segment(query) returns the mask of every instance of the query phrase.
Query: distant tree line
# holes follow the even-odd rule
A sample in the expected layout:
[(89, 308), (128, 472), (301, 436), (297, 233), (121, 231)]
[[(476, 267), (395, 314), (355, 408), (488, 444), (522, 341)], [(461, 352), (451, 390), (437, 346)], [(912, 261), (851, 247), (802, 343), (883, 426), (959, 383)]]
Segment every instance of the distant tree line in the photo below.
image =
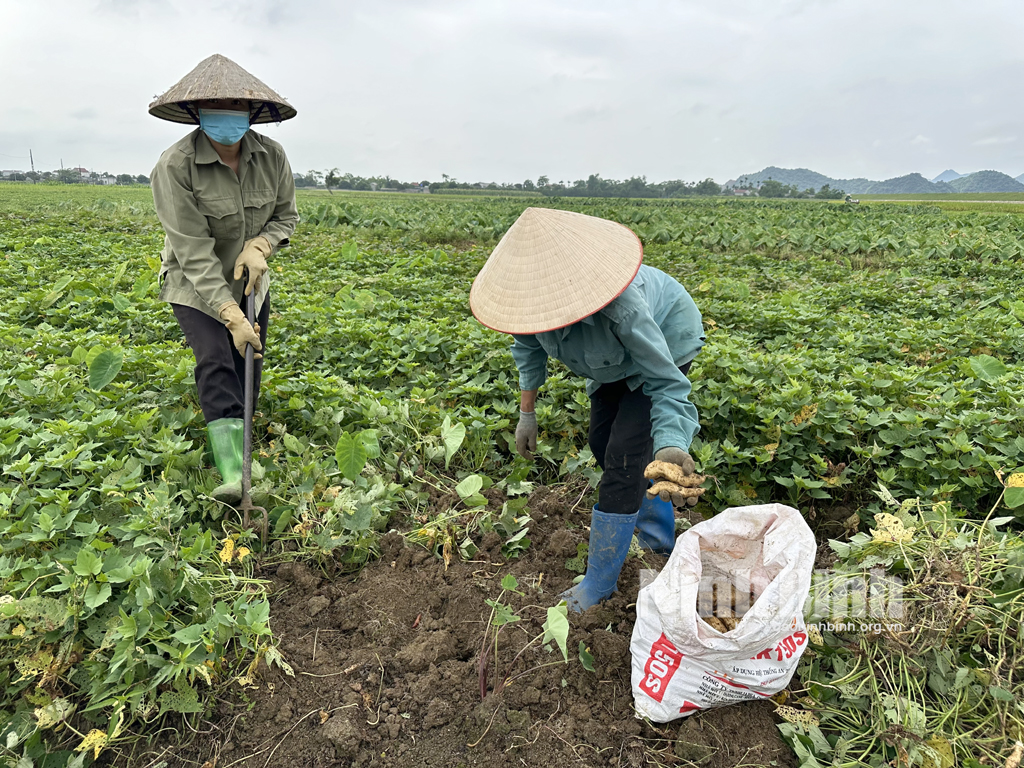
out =
[(295, 178), (296, 187), (320, 187), (329, 190), (402, 190), (428, 188), (432, 191), (485, 189), (526, 191), (548, 196), (615, 197), (646, 198), (670, 198), (717, 195), (722, 193), (722, 188), (710, 178), (695, 183), (677, 180), (655, 183), (648, 182), (644, 176), (634, 177), (623, 181), (604, 179), (598, 174), (592, 174), (585, 180), (552, 182), (548, 176), (541, 175), (537, 180), (527, 179), (521, 183), (465, 182), (443, 173), (441, 181), (404, 182), (389, 176), (360, 177), (350, 173), (340, 174), (336, 168), (324, 171), (312, 170)]
[(535, 189), (542, 194), (556, 196), (615, 197), (640, 198), (675, 198), (693, 196), (709, 196), (721, 194), (722, 188), (713, 180), (709, 178), (699, 182), (687, 182), (680, 180), (672, 180), (663, 182), (649, 183), (645, 176), (633, 177), (621, 181), (602, 178), (599, 174), (592, 174), (585, 180), (550, 182), (547, 176), (541, 176), (535, 185), (529, 179), (523, 183), (522, 188), (529, 190)]
[(798, 190), (797, 185), (786, 185), (776, 180), (768, 179), (757, 188), (757, 196), (768, 198), (789, 198), (806, 199), (810, 198), (821, 199), (842, 199), (845, 194), (843, 190), (830, 188), (828, 184), (823, 185), (816, 193), (814, 188), (810, 187), (802, 191)]

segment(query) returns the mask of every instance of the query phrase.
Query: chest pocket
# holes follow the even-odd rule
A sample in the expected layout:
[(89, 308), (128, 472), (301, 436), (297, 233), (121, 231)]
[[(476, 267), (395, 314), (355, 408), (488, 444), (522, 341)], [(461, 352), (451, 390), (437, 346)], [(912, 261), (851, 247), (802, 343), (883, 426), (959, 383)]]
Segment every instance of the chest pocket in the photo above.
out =
[(257, 236), (262, 230), (273, 214), (277, 197), (272, 189), (256, 189), (244, 191), (244, 198), (243, 202), (246, 228), (245, 237), (247, 239)]
[(238, 203), (234, 197), (223, 197), (219, 198), (197, 198), (197, 205), (199, 210), (207, 219), (213, 237), (218, 240), (229, 239), (236, 239), (240, 233), (241, 220), (238, 209)]
[(625, 350), (620, 345), (603, 349), (589, 350), (584, 353), (584, 358), (588, 367), (596, 373), (602, 370), (611, 370), (621, 368), (625, 357)]

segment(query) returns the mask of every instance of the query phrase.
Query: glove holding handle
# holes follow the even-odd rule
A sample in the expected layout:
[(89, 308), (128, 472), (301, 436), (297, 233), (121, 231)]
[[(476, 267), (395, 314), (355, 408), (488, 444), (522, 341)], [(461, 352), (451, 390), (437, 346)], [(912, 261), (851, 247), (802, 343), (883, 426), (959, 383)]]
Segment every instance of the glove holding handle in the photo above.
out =
[(252, 344), (255, 353), (254, 359), (263, 358), (260, 353), (262, 346), (259, 336), (260, 328), (258, 324), (252, 326), (246, 318), (240, 306), (232, 300), (223, 304), (219, 309), (219, 317), (231, 333), (234, 345), (239, 354), (244, 357), (247, 344)]
[(236, 259), (234, 267), (234, 280), (238, 281), (243, 278), (245, 269), (248, 268), (248, 278), (244, 292), (247, 297), (255, 290), (259, 293), (261, 278), (268, 270), (266, 259), (272, 252), (272, 247), (269, 241), (261, 235), (244, 242), (242, 250)]

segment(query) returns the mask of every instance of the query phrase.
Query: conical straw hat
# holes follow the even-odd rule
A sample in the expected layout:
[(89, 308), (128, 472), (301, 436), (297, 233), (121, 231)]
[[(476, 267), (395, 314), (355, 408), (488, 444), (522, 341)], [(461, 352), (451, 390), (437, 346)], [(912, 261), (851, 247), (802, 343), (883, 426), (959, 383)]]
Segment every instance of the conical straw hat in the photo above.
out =
[(258, 79), (229, 59), (218, 53), (204, 60), (176, 84), (150, 104), (149, 113), (159, 118), (178, 123), (198, 124), (198, 120), (191, 102), (209, 99), (241, 99), (253, 102), (250, 120), (254, 123), (280, 122), (296, 116), (297, 112), (288, 102)]
[(502, 238), (475, 279), (470, 292), (470, 306), (475, 317), (485, 326), (505, 333), (532, 334), (553, 330), (572, 324), (600, 310), (622, 293), (633, 280), (642, 262), (642, 245), (634, 233), (623, 225), (600, 218), (566, 211), (531, 207), (526, 209)]

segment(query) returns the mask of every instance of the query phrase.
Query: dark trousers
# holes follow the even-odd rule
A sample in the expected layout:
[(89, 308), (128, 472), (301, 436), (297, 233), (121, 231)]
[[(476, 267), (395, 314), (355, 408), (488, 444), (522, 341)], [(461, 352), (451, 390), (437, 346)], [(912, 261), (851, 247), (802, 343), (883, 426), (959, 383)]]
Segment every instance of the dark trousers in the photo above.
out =
[[(174, 314), (196, 359), (195, 378), (202, 411), (207, 423), (224, 418), (244, 418), (244, 386), (245, 359), (235, 349), (230, 332), (222, 322), (196, 309), (178, 304), (171, 304)], [(257, 316), (263, 353), (265, 355), (270, 306), (270, 297), (268, 293)], [(256, 359), (254, 367), (254, 408), (258, 398), (263, 359)], [(241, 305), (244, 313), (244, 296)]]
[[(591, 397), (592, 410), (590, 419), (589, 442), (592, 452), (604, 472), (599, 487), (599, 509), (606, 513), (633, 514), (640, 508), (648, 483), (643, 471), (653, 459), (653, 445), (651, 416), (652, 402), (641, 386), (631, 392), (625, 379), (602, 385)], [(685, 375), (689, 372), (691, 362), (679, 368)]]

